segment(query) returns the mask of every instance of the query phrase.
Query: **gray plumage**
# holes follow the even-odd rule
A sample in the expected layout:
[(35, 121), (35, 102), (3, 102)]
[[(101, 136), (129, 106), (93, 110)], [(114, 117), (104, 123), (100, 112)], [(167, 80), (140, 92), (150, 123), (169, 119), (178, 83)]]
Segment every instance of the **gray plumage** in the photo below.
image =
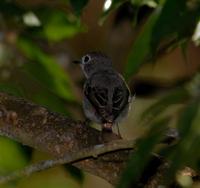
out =
[(86, 117), (95, 122), (101, 124), (103, 129), (107, 129), (112, 131), (112, 125), (120, 122), (124, 118), (125, 118), (128, 113), (129, 108), (131, 100), (131, 94), (129, 89), (125, 81), (121, 75), (113, 69), (111, 59), (105, 55), (101, 53), (96, 52), (92, 52), (82, 57), (83, 58), (79, 62), (87, 79), (84, 85), (84, 92), (83, 107)]

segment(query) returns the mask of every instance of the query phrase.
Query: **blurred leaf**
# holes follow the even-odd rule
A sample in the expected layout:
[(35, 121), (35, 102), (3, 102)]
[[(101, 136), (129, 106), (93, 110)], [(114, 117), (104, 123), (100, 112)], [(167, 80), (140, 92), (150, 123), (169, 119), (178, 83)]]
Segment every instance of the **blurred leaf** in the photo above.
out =
[(177, 1), (170, 0), (166, 0), (163, 7), (160, 15), (156, 23), (153, 28), (152, 36), (151, 41), (151, 49), (154, 54), (159, 48), (163, 48), (163, 46), (167, 46), (169, 44), (173, 41), (177, 43), (178, 42), (184, 39), (189, 37), (190, 38), (193, 33), (200, 16), (200, 3), (198, 0), (196, 1), (181, 0)]
[(12, 18), (14, 17), (15, 18), (21, 18), (19, 17), (17, 16), (21, 16), (25, 11), (22, 7), (18, 5), (15, 1), (11, 0), (10, 1), (2, 0), (4, 1), (0, 1), (0, 13)]
[[(180, 137), (180, 140), (177, 145), (169, 150), (164, 151), (164, 155), (168, 157), (171, 162), (170, 168), (169, 168), (165, 177), (165, 181), (170, 183), (173, 178), (178, 171), (179, 170), (180, 170), (185, 166), (191, 165), (196, 163), (200, 156), (200, 154), (196, 152), (199, 151), (200, 143), (200, 131), (199, 124), (200, 116), (199, 118), (200, 113), (198, 112), (200, 109), (200, 104), (198, 100), (194, 100), (188, 104), (184, 110), (181, 114), (178, 123), (178, 129)], [(198, 117), (198, 127), (195, 121), (196, 117)]]
[(10, 182), (3, 185), (0, 185), (0, 188), (16, 188), (16, 184), (12, 182)]
[(57, 168), (52, 168), (47, 170), (32, 174), (32, 175), (27, 178), (27, 177), (24, 178), (20, 180), (17, 187), (20, 188), (80, 188), (80, 185), (79, 185), (72, 179), (68, 176), (66, 176), (66, 175), (61, 167), (55, 167)]
[(138, 69), (141, 64), (148, 61), (154, 57), (158, 51), (162, 52), (167, 50), (170, 47), (175, 47), (178, 43), (191, 37), (194, 31), (196, 25), (200, 17), (200, 1), (189, 2), (186, 0), (174, 1), (170, 0), (166, 0), (163, 7), (159, 6), (149, 18), (145, 24), (143, 29), (135, 41), (130, 53), (129, 56), (125, 71), (125, 75), (126, 79), (130, 78)]
[(116, 9), (121, 5), (127, 1), (121, 0), (111, 0), (111, 4), (110, 7), (105, 9), (105, 6), (106, 0), (104, 2), (104, 5), (101, 17), (100, 16), (99, 24), (101, 25), (103, 24), (107, 17), (111, 12), (112, 11)]
[(136, 72), (141, 64), (146, 60), (147, 56), (149, 56), (150, 49), (150, 45), (153, 27), (159, 15), (159, 11), (157, 10), (155, 11), (154, 11), (147, 21), (139, 35), (135, 41), (133, 45), (129, 54), (128, 61), (125, 68), (125, 78), (128, 79)]
[(147, 5), (151, 7), (156, 7), (158, 2), (155, 0), (131, 0), (132, 4), (140, 6), (145, 5)]
[(70, 0), (70, 2), (72, 6), (75, 11), (75, 12), (79, 17), (81, 15), (83, 8), (87, 5), (88, 1), (89, 0)]
[(178, 124), (178, 128), (180, 136), (181, 137), (183, 138), (188, 135), (192, 127), (191, 126), (194, 119), (195, 118), (198, 111), (199, 106), (199, 102), (197, 98), (196, 100), (192, 101), (185, 109), (180, 116), (180, 118)]
[(123, 172), (121, 180), (119, 184), (118, 188), (121, 188), (136, 187), (132, 185), (136, 185), (139, 180), (142, 173), (145, 167), (149, 161), (151, 157), (153, 149), (155, 148), (156, 144), (160, 142), (162, 139), (164, 131), (166, 131), (166, 125), (167, 125), (169, 121), (168, 117), (153, 124), (148, 132), (147, 136), (139, 141), (136, 145), (136, 150), (132, 155), (130, 158), (129, 162), (128, 162), (126, 170)]
[(200, 20), (199, 20), (195, 29), (194, 33), (192, 37), (192, 41), (194, 42), (196, 46), (199, 46), (200, 44)]
[(200, 146), (200, 114), (200, 102), (198, 101), (197, 100), (198, 106), (198, 110), (196, 115), (192, 122), (189, 138), (185, 138), (188, 140), (191, 140), (190, 149), (190, 151), (185, 154), (187, 154), (188, 164), (188, 165), (194, 169), (199, 172), (200, 170), (200, 152), (196, 152), (199, 150)]
[(71, 101), (75, 99), (70, 83), (70, 80), (66, 73), (56, 62), (54, 58), (49, 55), (46, 54), (38, 47), (32, 42), (30, 40), (22, 39), (22, 38), (18, 40), (18, 46), (23, 52), (27, 57), (29, 59), (33, 62), (25, 64), (25, 66), (30, 73), (32, 73), (35, 78), (39, 80), (39, 81), (53, 92), (66, 100), (70, 100)]
[(192, 97), (193, 96), (194, 98), (199, 97), (200, 89), (200, 72), (197, 72), (192, 78), (192, 79), (187, 86), (186, 86)]
[(83, 183), (84, 179), (84, 174), (82, 170), (76, 167), (71, 165), (72, 164), (65, 164), (64, 166), (68, 173), (70, 173), (70, 174), (74, 179), (80, 183)]
[(12, 94), (12, 95), (20, 97), (24, 96), (24, 95), (23, 91), (19, 88), (19, 86), (14, 85), (16, 84), (10, 83), (2, 83), (1, 81), (0, 86), (0, 92), (4, 92), (8, 94)]
[[(57, 10), (57, 12), (53, 14), (51, 13), (48, 17), (48, 21), (44, 24), (43, 29), (44, 27), (44, 33), (46, 37), (50, 40), (55, 41), (59, 41), (65, 38), (69, 38), (74, 36), (75, 35), (79, 32), (84, 30), (83, 26), (79, 25), (81, 24), (76, 21), (71, 22), (69, 21), (66, 14), (61, 12), (62, 11), (58, 12)], [(74, 2), (76, 2), (75, 0)]]
[[(48, 89), (45, 85), (39, 82), (37, 78), (34, 77), (36, 76), (26, 70), (20, 69), (16, 69), (11, 80), (9, 81), (19, 86), (18, 87), (19, 89), (23, 91), (24, 95), (25, 98), (29, 99), (34, 102), (38, 104), (42, 105), (55, 112), (58, 112), (66, 115), (70, 115), (67, 110), (66, 105), (63, 99), (59, 97), (53, 92)], [(31, 63), (33, 62), (28, 62)]]
[(190, 96), (188, 90), (182, 87), (181, 87), (172, 91), (167, 95), (163, 97), (149, 107), (143, 112), (141, 116), (141, 120), (142, 122), (149, 121), (149, 120), (158, 116), (171, 105), (175, 104), (179, 104), (185, 102)]
[(181, 44), (180, 42), (180, 46), (182, 54), (183, 57), (185, 62), (187, 63), (188, 62), (187, 53), (187, 49), (189, 42), (189, 40), (187, 40), (183, 41)]
[(107, 18), (110, 13), (118, 8), (123, 4), (129, 2), (133, 5), (136, 12), (136, 16), (134, 17), (137, 17), (137, 13), (139, 8), (144, 5), (146, 5), (150, 7), (155, 8), (157, 6), (157, 2), (153, 0), (129, 0), (131, 1), (125, 0), (127, 1), (121, 0), (111, 0), (111, 4), (109, 8), (107, 8), (106, 3), (110, 0), (105, 0), (104, 3), (102, 14), (99, 21), (99, 24), (102, 25)]
[(26, 26), (31, 27), (40, 27), (41, 25), (41, 23), (39, 19), (34, 12), (30, 11), (28, 12), (26, 12), (23, 16), (23, 21)]
[(9, 139), (2, 137), (0, 137), (0, 173), (1, 175), (6, 174), (15, 170), (19, 169), (23, 167), (27, 164), (27, 160), (26, 157), (22, 151), (20, 145), (13, 141)]
[(67, 112), (66, 104), (61, 100), (57, 97), (53, 95), (47, 91), (43, 89), (44, 90), (37, 91), (39, 92), (35, 95), (32, 95), (32, 101), (36, 103), (46, 107), (50, 110), (55, 111), (53, 112), (58, 112), (66, 115), (70, 115), (69, 112), (68, 110)]

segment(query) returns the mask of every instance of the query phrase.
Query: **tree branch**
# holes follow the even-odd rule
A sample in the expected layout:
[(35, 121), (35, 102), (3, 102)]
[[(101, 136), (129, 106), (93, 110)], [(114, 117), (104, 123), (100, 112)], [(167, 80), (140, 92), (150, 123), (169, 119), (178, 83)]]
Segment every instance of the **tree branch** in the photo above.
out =
[(42, 161), (38, 163), (28, 166), (21, 170), (15, 172), (7, 176), (4, 176), (0, 177), (0, 184), (6, 183), (6, 182), (17, 179), (18, 178), (30, 175), (35, 172), (39, 172), (39, 171), (47, 169), (53, 167), (57, 165), (68, 163), (72, 163), (81, 160), (91, 158), (91, 157), (96, 158), (98, 157), (98, 155), (104, 154), (108, 152), (125, 149), (130, 149), (134, 147), (135, 141), (133, 140), (126, 141), (122, 140), (117, 140), (119, 141), (115, 141), (108, 143), (104, 144), (96, 145), (93, 147), (87, 148), (77, 152), (73, 152), (61, 158), (49, 160)]
[[(57, 158), (62, 158), (62, 157), (72, 153), (76, 153), (90, 147), (104, 143), (101, 132), (84, 124), (83, 122), (73, 120), (67, 117), (49, 111), (45, 108), (38, 105), (33, 104), (22, 99), (11, 96), (4, 93), (0, 93), (0, 135), (6, 136), (19, 142), (25, 145), (27, 145), (39, 150), (50, 154)], [(103, 178), (112, 184), (116, 184), (130, 154), (130, 149), (117, 151), (102, 155), (96, 159), (91, 158), (86, 160), (79, 161), (74, 163), (75, 166)], [(110, 133), (107, 137), (111, 140), (120, 139), (117, 135)]]

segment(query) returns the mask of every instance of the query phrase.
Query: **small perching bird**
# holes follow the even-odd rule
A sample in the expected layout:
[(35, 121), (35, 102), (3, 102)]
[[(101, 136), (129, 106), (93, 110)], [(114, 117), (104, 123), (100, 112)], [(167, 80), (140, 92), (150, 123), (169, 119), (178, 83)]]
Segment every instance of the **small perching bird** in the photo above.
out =
[(126, 117), (128, 113), (131, 100), (131, 94), (129, 89), (125, 81), (121, 75), (113, 69), (112, 62), (110, 58), (103, 54), (99, 52), (91, 52), (82, 57), (81, 61), (74, 61), (74, 63), (79, 63), (87, 79), (84, 85), (84, 90), (83, 107), (86, 117), (92, 121), (102, 125), (102, 131), (107, 131), (112, 132), (112, 126), (119, 123), (122, 119)]

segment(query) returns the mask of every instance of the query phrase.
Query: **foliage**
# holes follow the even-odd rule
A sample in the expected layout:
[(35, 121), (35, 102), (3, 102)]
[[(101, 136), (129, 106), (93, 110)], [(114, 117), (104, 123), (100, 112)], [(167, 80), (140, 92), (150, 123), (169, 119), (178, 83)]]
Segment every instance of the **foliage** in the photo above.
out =
[[(84, 8), (89, 4), (89, 0), (60, 0), (53, 2), (47, 1), (36, 3), (17, 0), (2, 0), (0, 4), (0, 71), (2, 76), (7, 71), (11, 77), (1, 76), (0, 91), (6, 92), (19, 96), (24, 97), (41, 104), (55, 111), (70, 115), (70, 104), (80, 104), (76, 93), (75, 84), (70, 76), (69, 72), (59, 64), (55, 53), (51, 49), (53, 45), (54, 49), (60, 44), (65, 44), (66, 40), (74, 37), (83, 32), (87, 32), (87, 26), (82, 21), (81, 16), (84, 12)], [(197, 72), (193, 79), (187, 81), (178, 87), (175, 87), (164, 96), (149, 107), (141, 114), (141, 122), (146, 125), (148, 130), (145, 136), (138, 141), (137, 149), (131, 157), (127, 167), (122, 176), (119, 187), (126, 187), (130, 185), (135, 185), (150, 161), (150, 157), (154, 151), (161, 156), (165, 157), (170, 162), (170, 166), (162, 183), (166, 185), (176, 181), (177, 173), (187, 165), (198, 172), (200, 169), (200, 154), (199, 150), (200, 144), (200, 106), (199, 102), (200, 92), (200, 84), (199, 73)], [(187, 44), (191, 39), (200, 18), (200, 0), (195, 0), (113, 0), (108, 8), (102, 10), (99, 20), (99, 24), (104, 24), (110, 14), (118, 10), (124, 3), (129, 2), (137, 11), (131, 19), (136, 22), (140, 11), (144, 6), (151, 7), (151, 12), (147, 15), (142, 23), (137, 22), (134, 26), (136, 30), (140, 28), (135, 40), (129, 52), (128, 59), (125, 65), (124, 75), (127, 80), (131, 80), (143, 64), (157, 61), (158, 57), (163, 54), (172, 50), (177, 47), (181, 47), (184, 49), (183, 54), (187, 49)], [(27, 162), (22, 153), (16, 151), (19, 146), (1, 139), (0, 145), (8, 150), (2, 152), (17, 157), (17, 163), (11, 164), (9, 157), (2, 155), (0, 158), (2, 163), (3, 157), (7, 158), (7, 162), (3, 164), (0, 164), (2, 173), (23, 166)], [(175, 126), (178, 130), (180, 139), (174, 146), (161, 148), (157, 149), (157, 145), (162, 139), (167, 126), (174, 117), (176, 117)], [(181, 107), (174, 113), (169, 114), (167, 118), (162, 116), (169, 108), (176, 104), (181, 104)], [(197, 36), (194, 42), (200, 40)]]

